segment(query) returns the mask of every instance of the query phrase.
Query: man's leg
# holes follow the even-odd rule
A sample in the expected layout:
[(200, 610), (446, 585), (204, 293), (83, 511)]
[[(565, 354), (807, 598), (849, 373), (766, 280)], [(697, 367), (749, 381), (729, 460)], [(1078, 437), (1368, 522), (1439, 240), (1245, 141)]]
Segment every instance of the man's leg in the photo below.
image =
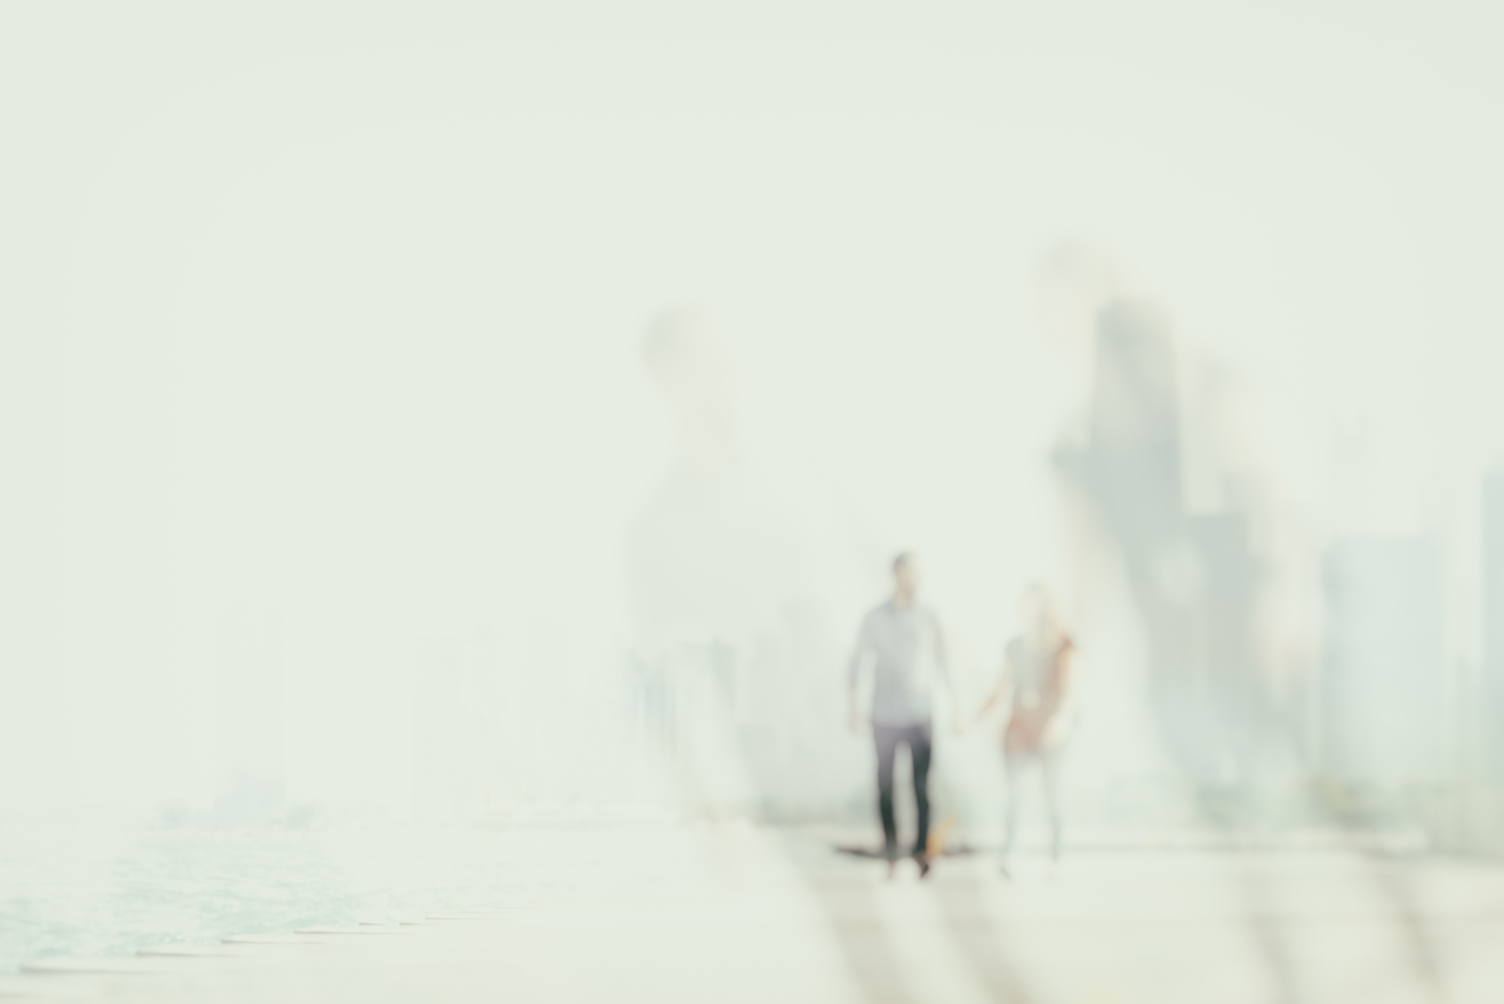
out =
[(930, 807), (927, 789), (928, 776), (931, 762), (932, 734), (930, 725), (920, 725), (906, 731), (911, 753), (913, 782), (917, 811), (917, 830), (914, 852), (916, 857), (921, 857), (926, 853), (929, 829)]
[(873, 733), (877, 755), (877, 778), (879, 794), (879, 811), (885, 839), (885, 856), (891, 862), (897, 858), (897, 839), (893, 803), (893, 777), (895, 753), (902, 730), (873, 724)]

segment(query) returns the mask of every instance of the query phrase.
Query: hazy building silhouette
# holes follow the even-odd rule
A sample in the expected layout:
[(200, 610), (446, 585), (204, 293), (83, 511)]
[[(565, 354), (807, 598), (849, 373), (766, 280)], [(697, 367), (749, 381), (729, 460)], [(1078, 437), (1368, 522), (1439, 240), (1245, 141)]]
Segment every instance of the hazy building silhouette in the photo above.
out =
[(489, 636), (479, 632), (470, 639), (428, 639), (420, 646), (413, 702), (414, 753), (413, 810), (415, 819), (432, 822), (463, 822), (472, 819), (485, 800), (487, 768), (495, 765), (492, 758), (485, 757), (487, 736), (495, 737), (496, 731), (483, 728), (495, 713), (489, 669)]
[(1482, 734), (1488, 774), (1495, 780), (1504, 780), (1504, 465), (1485, 475), (1482, 492), (1482, 602), (1483, 682)]
[(1184, 429), (1175, 344), (1166, 314), (1149, 301), (1125, 298), (1107, 303), (1096, 316), (1093, 380), (1085, 442), (1064, 445), (1055, 453), (1058, 470), (1084, 494), (1121, 554), (1132, 598), (1145, 629), (1151, 702), (1162, 736), (1179, 767), (1199, 782), (1225, 781), (1244, 774), (1266, 705), (1254, 655), (1254, 609), (1258, 567), (1250, 547), (1247, 514), (1234, 508), (1216, 512), (1192, 512), (1184, 500)]
[(732, 353), (705, 309), (680, 305), (652, 321), (644, 339), (644, 361), (655, 388), (668, 408), (678, 442), (674, 463), (634, 517), (626, 537), (625, 574), (632, 609), (638, 701), (645, 721), (681, 763), (684, 789), (706, 808), (750, 809), (774, 816), (815, 812), (846, 799), (849, 762), (839, 729), (841, 693), (832, 627), (832, 589), (828, 576), (828, 501), (772, 458), (758, 457), (743, 445), (738, 372)]
[(1445, 715), (1443, 625), (1444, 609), (1442, 564), (1439, 546), (1429, 537), (1386, 538), (1350, 537), (1336, 540), (1325, 557), (1327, 599), (1326, 644), (1321, 691), (1321, 761), (1326, 772), (1342, 779), (1390, 782), (1437, 777), (1445, 770)]

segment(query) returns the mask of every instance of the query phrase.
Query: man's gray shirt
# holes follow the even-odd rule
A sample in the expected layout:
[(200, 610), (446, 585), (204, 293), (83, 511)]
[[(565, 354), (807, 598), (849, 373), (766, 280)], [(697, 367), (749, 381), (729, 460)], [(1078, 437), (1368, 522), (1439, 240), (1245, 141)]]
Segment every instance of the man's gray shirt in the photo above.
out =
[(875, 725), (901, 727), (932, 723), (933, 688), (942, 677), (948, 683), (949, 668), (937, 617), (930, 608), (915, 604), (900, 608), (890, 600), (869, 612), (864, 619), (850, 663), (848, 680), (855, 685), (865, 664), (872, 662), (874, 685), (871, 719)]

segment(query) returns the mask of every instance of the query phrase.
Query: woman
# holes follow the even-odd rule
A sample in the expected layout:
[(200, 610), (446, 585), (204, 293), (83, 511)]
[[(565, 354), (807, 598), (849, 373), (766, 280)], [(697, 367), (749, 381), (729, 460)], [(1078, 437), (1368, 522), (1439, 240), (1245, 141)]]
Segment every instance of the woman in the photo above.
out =
[(1047, 805), (1052, 829), (1052, 860), (1058, 860), (1061, 850), (1062, 828), (1059, 801), (1059, 764), (1073, 718), (1073, 642), (1063, 629), (1050, 594), (1042, 585), (1034, 584), (1025, 589), (1020, 599), (1020, 612), (1025, 631), (1007, 644), (997, 685), (975, 718), (978, 722), (1006, 695), (1010, 696), (1011, 712), (1002, 737), (1008, 788), (1003, 872), (1008, 873), (1007, 861), (1017, 833), (1020, 777), (1026, 767), (1037, 762), (1043, 769)]

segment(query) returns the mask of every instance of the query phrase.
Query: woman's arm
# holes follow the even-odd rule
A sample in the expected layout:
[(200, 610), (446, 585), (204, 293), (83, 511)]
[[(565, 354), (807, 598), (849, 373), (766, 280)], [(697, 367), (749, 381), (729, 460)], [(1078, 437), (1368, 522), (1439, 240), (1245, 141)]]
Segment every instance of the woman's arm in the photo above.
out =
[(1056, 677), (1056, 694), (1048, 717), (1041, 732), (1042, 745), (1049, 746), (1063, 738), (1063, 730), (1069, 726), (1066, 712), (1070, 709), (1074, 688), (1074, 645), (1067, 640), (1057, 659), (1055, 671)]
[(1011, 663), (1006, 651), (1002, 659), (996, 685), (987, 699), (972, 720), (972, 724), (979, 723), (1004, 696), (1011, 689), (1012, 671)]
[(1056, 703), (1056, 715), (1060, 713), (1069, 706), (1074, 689), (1074, 665), (1075, 649), (1074, 644), (1067, 640), (1057, 660), (1058, 688), (1059, 697)]

